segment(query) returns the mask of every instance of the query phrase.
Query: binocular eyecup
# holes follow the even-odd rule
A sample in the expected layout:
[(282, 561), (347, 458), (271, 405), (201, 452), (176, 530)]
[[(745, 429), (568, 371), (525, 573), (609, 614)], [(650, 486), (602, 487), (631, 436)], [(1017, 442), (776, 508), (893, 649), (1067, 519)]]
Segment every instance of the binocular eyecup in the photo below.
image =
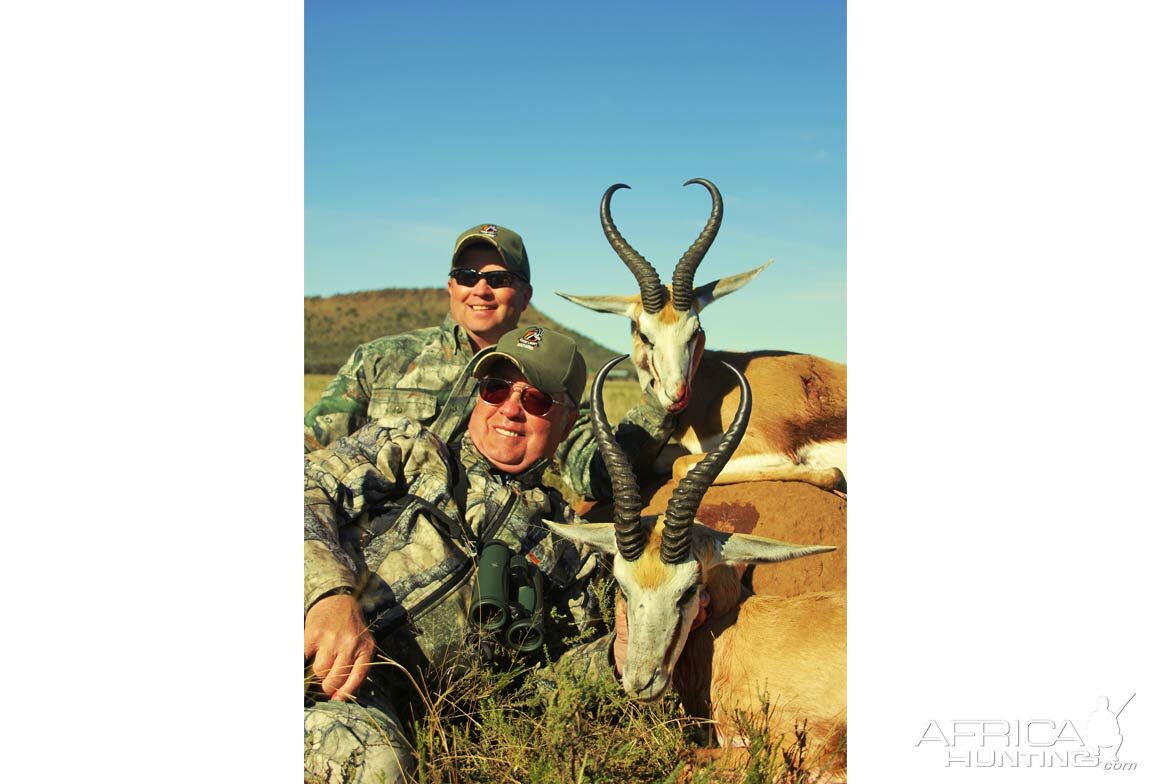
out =
[(525, 560), (521, 554), (511, 558), (510, 567), (511, 582), (516, 588), (515, 600), (510, 606), (512, 619), (505, 633), (507, 646), (525, 653), (533, 652), (543, 645), (542, 611), (542, 578), (540, 572)]
[(517, 652), (531, 653), (543, 645), (543, 602), (542, 579), (540, 572), (521, 555), (512, 556), (509, 547), (501, 541), (495, 540), (485, 544), (479, 555), (477, 579), (473, 591), (472, 603), (469, 615), (472, 624), (487, 632), (494, 633), (504, 645)]

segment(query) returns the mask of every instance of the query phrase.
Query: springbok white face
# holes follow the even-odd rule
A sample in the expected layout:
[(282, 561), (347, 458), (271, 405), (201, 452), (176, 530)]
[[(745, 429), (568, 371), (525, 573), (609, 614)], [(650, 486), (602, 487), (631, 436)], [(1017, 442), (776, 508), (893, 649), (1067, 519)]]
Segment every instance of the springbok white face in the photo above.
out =
[(697, 522), (692, 524), (690, 555), (678, 563), (668, 564), (661, 557), (664, 523), (662, 516), (652, 524), (651, 518), (643, 522), (648, 538), (643, 553), (632, 562), (617, 554), (615, 523), (572, 525), (546, 523), (556, 534), (614, 556), (613, 572), (627, 606), (628, 642), (622, 673), (622, 685), (628, 694), (641, 700), (655, 700), (666, 690), (699, 609), (700, 592), (711, 569), (719, 564), (776, 562), (833, 550), (835, 547), (795, 545), (755, 536), (718, 532)]
[(632, 310), (632, 357), (638, 370), (642, 389), (653, 394), (667, 410), (676, 413), (684, 408), (689, 401), (691, 383), (705, 344), (705, 337), (695, 310), (674, 314), (674, 320), (669, 322), (663, 320), (664, 313), (648, 314), (637, 304)]
[(668, 411), (677, 413), (689, 404), (691, 383), (705, 347), (705, 334), (698, 314), (711, 302), (742, 287), (773, 262), (768, 262), (752, 270), (711, 282), (693, 291), (690, 310), (678, 311), (673, 306), (673, 287), (665, 286), (666, 303), (660, 311), (651, 314), (645, 311), (639, 295), (621, 296), (571, 295), (555, 292), (567, 300), (596, 311), (624, 316), (631, 321), (632, 345), (632, 359), (637, 369), (642, 388), (654, 395)]
[(635, 478), (626, 457), (614, 439), (603, 409), (602, 386), (611, 369), (626, 357), (617, 357), (601, 367), (592, 385), (590, 413), (592, 429), (609, 474), (614, 498), (614, 523), (569, 525), (547, 524), (554, 533), (613, 556), (613, 572), (627, 604), (627, 653), (621, 674), (626, 692), (645, 701), (657, 698), (667, 688), (699, 608), (699, 591), (712, 567), (721, 563), (768, 563), (829, 551), (834, 547), (792, 545), (760, 537), (719, 532), (695, 522), (695, 514), (705, 492), (731, 456), (746, 429), (751, 409), (751, 391), (745, 377), (731, 365), (723, 363), (737, 377), (741, 400), (729, 427), (713, 450), (697, 463), (676, 487), (662, 516), (641, 518), (642, 501)]
[(713, 202), (711, 217), (699, 237), (675, 267), (672, 286), (663, 286), (655, 269), (627, 243), (618, 232), (610, 216), (610, 198), (614, 191), (628, 186), (615, 185), (607, 191), (601, 204), (601, 219), (606, 238), (639, 282), (641, 294), (631, 296), (579, 296), (555, 292), (570, 301), (593, 310), (624, 316), (632, 322), (633, 357), (643, 389), (653, 394), (669, 412), (679, 412), (689, 404), (691, 383), (704, 349), (705, 339), (698, 314), (712, 302), (744, 286), (772, 262), (767, 263), (747, 272), (713, 281), (701, 287), (693, 286), (694, 272), (718, 231), (722, 215), (722, 200), (716, 187), (708, 181), (696, 178), (685, 184), (697, 183), (705, 185), (711, 193)]

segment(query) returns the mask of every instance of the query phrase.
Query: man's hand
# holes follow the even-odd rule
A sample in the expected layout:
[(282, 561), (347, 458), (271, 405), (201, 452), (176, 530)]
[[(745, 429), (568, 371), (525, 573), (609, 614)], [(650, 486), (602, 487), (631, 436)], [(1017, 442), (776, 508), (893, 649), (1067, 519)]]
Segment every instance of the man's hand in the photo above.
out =
[(375, 649), (374, 640), (368, 631), (356, 597), (349, 595), (333, 595), (320, 600), (306, 613), (304, 634), (305, 662), (312, 658), (312, 670), (320, 680), (323, 693), (334, 701), (345, 701), (355, 693), (365, 680)]

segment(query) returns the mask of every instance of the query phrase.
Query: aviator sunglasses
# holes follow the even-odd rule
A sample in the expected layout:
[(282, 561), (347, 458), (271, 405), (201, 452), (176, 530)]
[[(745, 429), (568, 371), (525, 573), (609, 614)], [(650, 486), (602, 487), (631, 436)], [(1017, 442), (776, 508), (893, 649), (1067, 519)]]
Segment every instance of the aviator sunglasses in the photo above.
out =
[(473, 287), (479, 282), (480, 278), (486, 280), (489, 286), (494, 289), (509, 287), (513, 285), (518, 276), (508, 271), (502, 270), (496, 270), (484, 272), (480, 272), (470, 268), (457, 268), (450, 271), (449, 276), (462, 286)]
[[(557, 401), (549, 395), (533, 387), (519, 385), (521, 404), (526, 412), (537, 417), (543, 417), (551, 410), (554, 404), (567, 405)], [(479, 381), (479, 396), (485, 402), (494, 406), (500, 406), (508, 400), (516, 385), (504, 379), (492, 377), (487, 377)]]

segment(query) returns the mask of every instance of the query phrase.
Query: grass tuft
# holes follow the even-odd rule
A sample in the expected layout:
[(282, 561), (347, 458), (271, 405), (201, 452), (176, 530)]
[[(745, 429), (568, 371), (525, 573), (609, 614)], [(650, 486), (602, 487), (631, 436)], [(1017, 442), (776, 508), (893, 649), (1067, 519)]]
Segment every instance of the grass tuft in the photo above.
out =
[[(671, 691), (653, 703), (640, 703), (626, 696), (610, 676), (590, 674), (561, 660), (539, 671), (516, 665), (506, 672), (495, 672), (478, 665), (440, 684), (438, 697), (424, 696), (429, 713), (413, 728), (418, 765), (416, 781), (425, 783), (536, 782), (543, 784), (593, 784), (611, 782), (667, 783), (758, 782), (765, 784), (815, 784), (805, 765), (805, 733), (789, 748), (782, 748), (768, 729), (769, 704), (755, 715), (739, 714), (736, 727), (747, 747), (730, 752), (701, 748), (708, 736), (704, 722), (687, 716), (678, 697)], [(607, 580), (595, 587), (602, 592), (599, 604), (609, 626), (612, 618), (614, 594)]]

